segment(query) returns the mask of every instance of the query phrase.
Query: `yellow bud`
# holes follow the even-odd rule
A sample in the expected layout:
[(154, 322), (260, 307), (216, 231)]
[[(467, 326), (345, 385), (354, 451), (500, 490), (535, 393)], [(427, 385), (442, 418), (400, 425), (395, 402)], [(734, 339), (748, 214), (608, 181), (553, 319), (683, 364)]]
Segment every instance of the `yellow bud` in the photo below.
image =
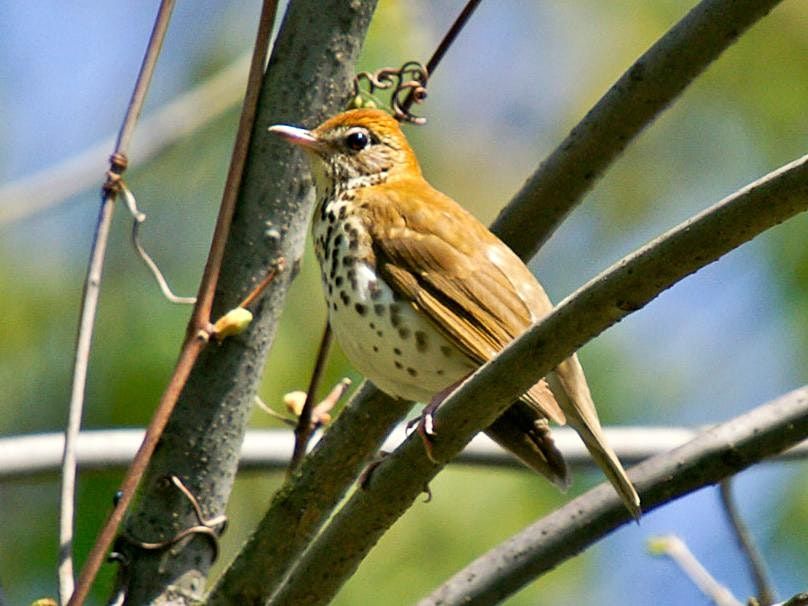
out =
[(646, 543), (646, 547), (649, 553), (653, 556), (663, 556), (668, 553), (670, 544), (670, 536), (656, 536), (648, 539)]
[(31, 606), (57, 606), (57, 601), (52, 598), (41, 598), (32, 602)]
[(220, 341), (227, 337), (242, 333), (249, 325), (253, 318), (253, 314), (248, 310), (240, 306), (229, 311), (214, 324), (213, 332), (216, 338)]
[(283, 396), (283, 401), (287, 408), (287, 410), (297, 417), (301, 414), (307, 396), (306, 392), (300, 391), (294, 391), (288, 393)]

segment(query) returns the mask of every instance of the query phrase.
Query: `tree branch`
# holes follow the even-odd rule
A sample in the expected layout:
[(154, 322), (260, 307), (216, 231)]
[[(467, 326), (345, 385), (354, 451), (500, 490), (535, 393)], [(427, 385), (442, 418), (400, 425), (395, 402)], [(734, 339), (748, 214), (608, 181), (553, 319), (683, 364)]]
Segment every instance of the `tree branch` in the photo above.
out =
[(633, 64), (575, 127), (549, 157), (545, 159), (512, 200), (501, 212), (491, 228), (522, 258), (531, 258), (606, 170), (637, 135), (657, 117), (696, 77), (746, 30), (778, 4), (780, 0), (703, 0), (675, 25)]
[[(60, 604), (67, 604), (74, 592), (73, 538), (74, 532), (76, 467), (75, 446), (81, 428), (87, 375), (104, 262), (118, 188), (118, 182), (128, 163), (127, 154), (152, 78), (174, 7), (174, 0), (163, 0), (160, 5), (127, 110), (120, 128), (110, 160), (110, 167), (102, 192), (102, 200), (94, 236), (82, 298), (73, 369), (71, 392), (65, 434), (60, 493), (59, 546), (57, 573)], [(78, 593), (86, 595), (87, 583), (79, 583)]]
[[(754, 237), (761, 232), (808, 208), (808, 155), (746, 187), (665, 234), (596, 277), (557, 306), (552, 313), (508, 346), (500, 355), (482, 367), (444, 402), (436, 417), (437, 434), (432, 455), (443, 463), (459, 453), (475, 434), (492, 423), (510, 403), (564, 359), (607, 328), (642, 307), (671, 285)], [(275, 606), (327, 603), (384, 532), (408, 508), (443, 465), (429, 461), (418, 436), (413, 436), (375, 469), (370, 489), (355, 494), (312, 544), (271, 603)]]
[(412, 403), (392, 400), (370, 384), (365, 382), (303, 463), (299, 469), (274, 497), (269, 509), (253, 534), (211, 591), (206, 602), (209, 606), (237, 604), (263, 604), (302, 551), (311, 541), (325, 520), (374, 453), (378, 452), (384, 438), (407, 412)]
[[(571, 133), (552, 156), (546, 160), (491, 228), (525, 260), (530, 257), (590, 188), (600, 174), (642, 129), (693, 79), (745, 29), (764, 15), (777, 2), (710, 0), (701, 3), (638, 61)], [(395, 402), (367, 383), (350, 405), (362, 409), (382, 400), (391, 408)], [(308, 517), (312, 528), (319, 528), (339, 501), (351, 479), (345, 474), (346, 486), (327, 483), (334, 491), (329, 500), (330, 508), (318, 512), (316, 521)], [(284, 515), (283, 511), (297, 491), (305, 492), (305, 487), (296, 483), (275, 500), (265, 520)], [(369, 416), (368, 421), (353, 428), (354, 433), (385, 432), (389, 426), (387, 419), (376, 422)], [(333, 477), (331, 464), (340, 465), (338, 457), (334, 462), (321, 461), (319, 469), (308, 469), (314, 482)], [(258, 537), (274, 524), (260, 525), (252, 540), (258, 542)], [(355, 455), (372, 456), (371, 451)], [(529, 224), (533, 229), (525, 230), (523, 226)], [(339, 418), (334, 425), (346, 422)]]
[[(59, 469), (64, 440), (63, 432), (53, 432), (0, 437), (0, 483), (51, 475)], [(604, 426), (607, 441), (624, 464), (633, 464), (658, 454), (672, 450), (693, 439), (707, 428), (695, 428), (679, 426)], [(77, 465), (81, 471), (120, 470), (130, 463), (145, 434), (141, 429), (82, 430), (76, 444)], [(250, 429), (246, 433), (239, 457), (239, 472), (248, 471), (264, 472), (285, 469), (288, 465), (290, 453), (294, 445), (294, 438), (288, 429)], [(517, 459), (505, 451), (484, 434), (478, 434), (452, 462), (469, 465), (516, 468), (528, 471)], [(568, 427), (559, 427), (553, 430), (553, 439), (569, 465), (576, 468), (595, 469), (594, 462), (576, 432)], [(380, 448), (385, 451), (392, 451), (405, 440), (407, 433), (403, 423), (396, 426)], [(777, 462), (795, 461), (808, 458), (808, 440), (776, 457)], [(664, 408), (665, 402), (655, 404)]]
[[(196, 535), (169, 550), (140, 550), (136, 541), (161, 542), (198, 523), (187, 499), (163, 481), (167, 475), (177, 475), (194, 496), (208, 519), (223, 514), (237, 469), (238, 455), (263, 365), (296, 266), (302, 254), (310, 208), (300, 195), (308, 186), (301, 179), (303, 158), (264, 134), (268, 125), (283, 121), (315, 123), (342, 107), (350, 93), (354, 64), (376, 1), (353, 3), (297, 0), (288, 6), (262, 85), (259, 105), (229, 237), (226, 246), (211, 317), (217, 317), (236, 305), (281, 257), (292, 270), (280, 273), (254, 309), (254, 320), (246, 332), (200, 354), (142, 483), (138, 508), (128, 517), (125, 533), (130, 539), (119, 546), (130, 562), (127, 601), (144, 604), (160, 597), (180, 604), (200, 599), (215, 550), (208, 537)], [(329, 85), (312, 86), (312, 81)]]
[[(498, 603), (532, 580), (574, 556), (620, 526), (632, 521), (611, 487), (604, 483), (575, 499), (560, 509), (543, 518), (476, 560), (419, 603), (419, 606), (480, 605)], [(808, 387), (803, 387), (707, 431), (675, 451), (657, 456), (632, 468), (629, 475), (639, 492), (646, 511), (654, 509), (672, 500), (728, 477), (802, 440), (808, 433)]]

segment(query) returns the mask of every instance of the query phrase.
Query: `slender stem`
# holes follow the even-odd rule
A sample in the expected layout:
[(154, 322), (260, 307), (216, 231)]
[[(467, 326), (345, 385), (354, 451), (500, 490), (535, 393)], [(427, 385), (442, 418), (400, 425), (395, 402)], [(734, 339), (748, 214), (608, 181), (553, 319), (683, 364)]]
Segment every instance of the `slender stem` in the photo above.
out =
[(264, 0), (248, 80), (247, 89), (221, 205), (208, 258), (203, 274), (191, 323), (201, 330), (209, 321), (214, 297), (229, 231), (247, 158), (268, 50), (277, 10), (277, 0)]
[(242, 308), (246, 308), (254, 302), (266, 289), (274, 279), (278, 272), (283, 270), (285, 267), (285, 260), (280, 259), (271, 267), (270, 267), (263, 279), (259, 283), (242, 301), (238, 306)]
[(315, 398), (317, 389), (324, 371), (333, 335), (329, 323), (326, 322), (306, 395), (306, 398), (294, 431), (295, 439), (293, 454), (288, 467), (287, 475), (293, 473), (297, 468), (305, 455), (306, 449), (313, 433), (312, 422), (312, 411), (315, 406)]
[(121, 485), (121, 496), (101, 530), (89, 555), (75, 593), (67, 606), (78, 606), (84, 602), (136, 489), (195, 362), (207, 341), (199, 335), (208, 327), (212, 302), (228, 232), (249, 144), (265, 62), (276, 11), (276, 0), (266, 0), (263, 7), (249, 74), (244, 105), (234, 146), (234, 151), (208, 258), (187, 335), (175, 369), (147, 430), (146, 435)]
[(73, 540), (75, 509), (75, 494), (77, 470), (76, 457), (76, 444), (79, 435), (90, 352), (103, 266), (114, 207), (113, 195), (108, 195), (102, 200), (85, 285), (74, 362), (72, 387), (67, 426), (64, 435), (64, 444), (61, 468), (61, 490), (59, 532), (58, 580), (60, 603), (65, 603), (74, 590)]
[[(469, 0), (464, 8), (442, 40), (430, 59), (426, 66), (426, 73), (428, 78), (432, 76), (438, 65), (447, 51), (480, 3), (481, 0)], [(415, 100), (412, 90), (405, 99), (402, 105), (402, 109), (406, 111), (411, 107)]]
[(769, 606), (775, 603), (777, 597), (767, 571), (762, 555), (755, 545), (748, 527), (742, 519), (732, 492), (732, 479), (726, 479), (719, 484), (721, 502), (740, 549), (745, 558), (754, 582), (757, 596), (761, 606)]
[(482, 0), (469, 0), (464, 8), (433, 54), (426, 66), (427, 74), (431, 76), (447, 51)]
[[(74, 531), (76, 467), (75, 446), (80, 429), (88, 365), (105, 255), (117, 191), (111, 187), (104, 189), (84, 290), (74, 363), (72, 390), (66, 429), (62, 473), (60, 512), (58, 582), (60, 602), (66, 604), (74, 590), (72, 547)], [(163, 0), (160, 6), (136, 83), (114, 150), (111, 170), (117, 178), (124, 168), (119, 159), (126, 157), (133, 132), (147, 93), (167, 29), (175, 0)]]

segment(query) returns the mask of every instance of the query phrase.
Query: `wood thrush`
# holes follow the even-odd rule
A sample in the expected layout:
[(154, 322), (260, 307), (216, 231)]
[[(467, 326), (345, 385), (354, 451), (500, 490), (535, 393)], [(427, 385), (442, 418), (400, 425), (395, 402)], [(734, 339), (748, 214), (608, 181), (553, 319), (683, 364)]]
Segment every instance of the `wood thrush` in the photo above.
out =
[[(306, 150), (310, 159), (318, 197), (311, 226), (332, 328), (344, 352), (355, 367), (383, 391), (397, 398), (427, 402), (451, 389), (531, 325), (552, 310), (552, 302), (523, 262), (481, 223), (450, 198), (433, 188), (423, 177), (418, 162), (397, 121), (381, 110), (361, 109), (338, 114), (311, 131), (289, 126), (271, 126), (270, 131)], [(640, 513), (639, 498), (612, 449), (606, 443), (580, 362), (574, 354), (536, 384), (485, 432), (528, 465), (564, 488), (568, 481), (566, 465), (549, 434), (548, 420), (573, 425), (635, 519)]]

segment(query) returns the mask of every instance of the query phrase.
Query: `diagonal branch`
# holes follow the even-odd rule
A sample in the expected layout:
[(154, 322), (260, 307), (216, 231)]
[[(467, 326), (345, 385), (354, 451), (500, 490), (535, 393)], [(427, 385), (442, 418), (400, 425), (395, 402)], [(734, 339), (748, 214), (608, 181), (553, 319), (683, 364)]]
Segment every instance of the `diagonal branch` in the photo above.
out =
[[(492, 423), (506, 407), (535, 382), (589, 340), (644, 305), (670, 286), (769, 228), (808, 208), (808, 155), (747, 186), (665, 234), (596, 277), (558, 305), (554, 311), (511, 344), (500, 355), (479, 370), (445, 401), (436, 418), (437, 435), (432, 454), (442, 463), (458, 454), (475, 434)], [(401, 516), (444, 465), (430, 462), (417, 435), (411, 437), (375, 470), (370, 489), (355, 494), (319, 535), (273, 600), (272, 605), (327, 603), (385, 531)], [(332, 549), (339, 544), (341, 556), (335, 560)]]
[[(587, 172), (602, 172), (622, 150), (706, 65), (731, 44), (735, 36), (765, 14), (776, 2), (771, 0), (734, 2), (726, 0), (709, 0), (702, 3), (669, 34), (664, 45), (657, 45), (638, 62), (650, 77), (632, 79), (613, 89), (584, 120), (544, 165), (491, 228), (523, 258), (529, 257), (583, 196), (594, 181), (590, 178), (582, 187), (578, 179), (565, 179), (566, 174), (577, 175), (578, 166), (587, 166)], [(222, 587), (229, 587), (236, 593), (257, 569), (266, 583), (256, 590), (267, 593), (272, 583), (283, 576), (292, 562), (333, 511), (355, 477), (357, 462), (373, 456), (375, 445), (381, 442), (392, 424), (386, 414), (398, 404), (367, 382), (349, 404), (359, 412), (350, 417), (343, 413), (317, 447), (327, 448), (338, 426), (348, 435), (363, 435), (363, 442), (350, 446), (351, 457), (335, 456), (304, 459), (300, 473), (278, 495), (233, 567), (226, 572), (211, 595), (213, 599), (228, 593)], [(304, 517), (298, 508), (309, 493), (304, 477), (320, 488), (317, 493), (317, 508), (311, 508)], [(272, 542), (282, 545), (278, 554), (251, 571), (248, 565), (251, 557), (260, 557)], [(693, 26), (704, 41), (696, 42), (686, 31)], [(685, 58), (676, 67), (676, 75), (668, 73), (677, 56)], [(525, 215), (530, 215), (525, 223), (535, 227), (527, 231), (519, 226)], [(549, 215), (542, 208), (556, 204), (557, 210)], [(623, 137), (610, 152), (608, 146), (619, 138)], [(603, 161), (597, 158), (598, 153), (604, 153)], [(359, 452), (362, 445), (369, 449)], [(617, 125), (608, 126), (613, 119)]]
[[(541, 519), (474, 561), (421, 602), (419, 606), (481, 605), (498, 603), (532, 580), (574, 556), (620, 526), (632, 521), (612, 489), (605, 482), (575, 499), (560, 509)], [(645, 510), (654, 509), (672, 500), (728, 477), (798, 442), (808, 434), (808, 387), (803, 387), (707, 431), (687, 444), (669, 453), (658, 455), (632, 468), (630, 476), (640, 493)]]
[(606, 170), (637, 135), (655, 119), (696, 77), (746, 30), (778, 4), (780, 0), (703, 0), (676, 24), (631, 66), (575, 127), (558, 147), (538, 168), (495, 221), (492, 229), (522, 258), (531, 258)]

